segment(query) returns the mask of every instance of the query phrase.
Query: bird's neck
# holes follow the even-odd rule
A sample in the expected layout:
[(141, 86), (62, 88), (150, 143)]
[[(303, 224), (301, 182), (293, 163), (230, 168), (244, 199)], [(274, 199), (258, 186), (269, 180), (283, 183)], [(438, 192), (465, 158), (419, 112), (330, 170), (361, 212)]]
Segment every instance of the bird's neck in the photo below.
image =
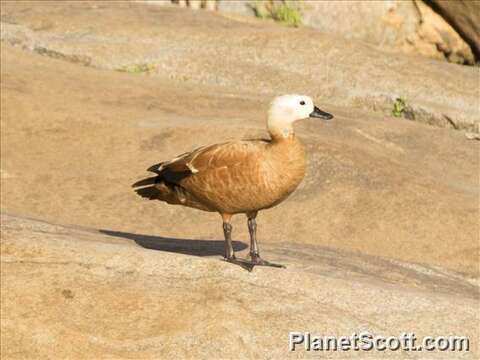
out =
[(269, 118), (267, 122), (267, 127), (273, 141), (282, 141), (294, 137), (295, 135), (292, 124), (286, 121), (277, 120)]
[(283, 154), (289, 158), (290, 160), (297, 161), (305, 156), (304, 146), (300, 140), (296, 135), (292, 129), (287, 133), (281, 132), (283, 133), (270, 132), (272, 140), (270, 143), (270, 148), (273, 153), (279, 153)]
[(302, 180), (305, 174), (306, 163), (305, 154), (305, 149), (302, 143), (292, 130), (286, 137), (282, 134), (274, 133), (271, 132), (272, 140), (267, 148), (265, 159), (266, 166), (272, 169), (276, 169), (275, 173), (280, 174), (276, 180), (272, 180), (272, 183), (278, 182), (278, 187), (282, 189), (287, 189), (285, 193), (289, 193), (295, 189)]

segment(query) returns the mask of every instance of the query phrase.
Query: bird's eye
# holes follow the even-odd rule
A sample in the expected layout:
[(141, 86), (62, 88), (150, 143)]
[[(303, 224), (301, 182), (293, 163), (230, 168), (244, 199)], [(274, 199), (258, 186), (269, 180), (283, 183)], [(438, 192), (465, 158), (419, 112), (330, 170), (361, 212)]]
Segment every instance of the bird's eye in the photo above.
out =
[(300, 105), (305, 105), (305, 101), (301, 100), (303, 101), (300, 101)]

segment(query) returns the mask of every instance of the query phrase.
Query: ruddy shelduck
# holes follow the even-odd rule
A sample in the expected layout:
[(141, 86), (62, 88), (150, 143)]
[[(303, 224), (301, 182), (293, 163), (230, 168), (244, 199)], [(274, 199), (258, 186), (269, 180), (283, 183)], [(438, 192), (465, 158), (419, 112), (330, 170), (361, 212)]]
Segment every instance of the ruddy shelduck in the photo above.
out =
[[(266, 139), (234, 141), (205, 146), (152, 166), (147, 170), (157, 175), (137, 182), (133, 185), (140, 196), (153, 200), (160, 200), (170, 204), (181, 205), (212, 212), (217, 212), (222, 216), (225, 241), (225, 260), (251, 270), (257, 265), (284, 267), (261, 259), (256, 237), (256, 215), (261, 210), (271, 208), (286, 199), (298, 186), (304, 177), (306, 164), (304, 147), (293, 131), (293, 124), (298, 120), (308, 118), (333, 119), (332, 115), (317, 108), (310, 97), (299, 95), (284, 95), (273, 99), (268, 112), (267, 126), (271, 139)], [(236, 258), (232, 244), (232, 226), (230, 222), (232, 216), (242, 213), (247, 215), (250, 237), (250, 261)]]

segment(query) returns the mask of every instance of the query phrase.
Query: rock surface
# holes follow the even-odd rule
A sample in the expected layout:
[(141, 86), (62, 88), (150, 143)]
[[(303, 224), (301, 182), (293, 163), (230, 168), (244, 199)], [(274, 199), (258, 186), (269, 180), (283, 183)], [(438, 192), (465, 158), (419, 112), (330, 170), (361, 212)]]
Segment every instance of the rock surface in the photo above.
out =
[[(145, 169), (151, 165), (202, 145), (233, 139), (265, 136), (265, 113), (272, 95), (240, 92), (238, 88), (191, 85), (147, 76), (93, 69), (2, 45), (2, 126), (2, 208), (15, 213), (29, 215), (61, 223), (178, 237), (203, 237), (216, 238), (222, 234), (217, 215), (146, 201), (137, 197), (129, 185), (146, 175)], [(478, 276), (479, 228), (478, 187), (479, 143), (465, 138), (462, 133), (333, 106), (316, 97), (315, 101), (337, 118), (331, 123), (308, 120), (298, 123), (297, 132), (307, 146), (308, 158), (307, 177), (289, 201), (259, 215), (260, 238), (269, 241), (295, 241), (330, 246), (410, 261), (434, 264)], [(233, 232), (246, 237), (245, 220), (238, 218)]]
[[(49, 7), (2, 3), (2, 35), (7, 41), (1, 42), (1, 204), (2, 216), (1, 347), (2, 358), (82, 358), (86, 353), (95, 358), (262, 358), (309, 357), (306, 353), (286, 354), (289, 329), (322, 334), (348, 335), (365, 330), (388, 336), (411, 330), (418, 335), (468, 335), (474, 350), (447, 356), (478, 358), (479, 177), (479, 141), (468, 140), (463, 133), (365, 111), (351, 105), (348, 84), (362, 66), (345, 66), (366, 59), (381, 67), (367, 75), (361, 89), (388, 88), (382, 77), (394, 74), (406, 93), (428, 90), (423, 99), (453, 115), (464, 104), (463, 114), (472, 120), (474, 71), (453, 65), (413, 60), (412, 68), (391, 69), (391, 54), (351, 56), (364, 45), (342, 46), (326, 36), (297, 42), (311, 32), (255, 22), (250, 25), (206, 12), (191, 13), (186, 9), (113, 6), (109, 3), (60, 3)], [(286, 202), (258, 216), (260, 249), (266, 259), (286, 263), (287, 270), (257, 268), (251, 274), (220, 260), (223, 245), (219, 215), (142, 200), (129, 186), (144, 176), (147, 166), (204, 144), (265, 135), (265, 110), (274, 94), (297, 91), (311, 94), (319, 105), (336, 116), (331, 124), (307, 119), (295, 127), (307, 148), (309, 165), (304, 183)], [(307, 51), (314, 43), (331, 56), (333, 69), (327, 76)], [(233, 220), (235, 246), (244, 256), (248, 237), (245, 219), (238, 217)], [(316, 71), (324, 80), (335, 74), (332, 88), (307, 77)], [(290, 63), (280, 56), (291, 48), (299, 54)], [(321, 354), (339, 358), (359, 356), (353, 352)], [(385, 353), (366, 353), (367, 357), (384, 358)], [(425, 353), (409, 353), (411, 358), (425, 358)], [(404, 358), (405, 353), (391, 353), (386, 356)], [(445, 359), (445, 353), (427, 354)], [(228, 38), (233, 47), (220, 45)], [(111, 70), (126, 65), (122, 72)], [(409, 64), (403, 57), (398, 64)]]
[[(360, 40), (389, 51), (418, 54), (431, 58), (445, 60), (456, 63), (475, 64), (475, 59), (470, 47), (445, 19), (434, 11), (421, 0), (358, 1), (350, 0), (337, 1), (333, 0), (309, 1), (301, 3), (302, 22), (304, 25), (312, 27), (326, 34), (333, 34), (343, 38)], [(235, 1), (220, 1), (218, 7), (218, 11), (254, 16), (252, 1), (247, 0)], [(474, 6), (466, 4), (465, 8)], [(276, 3), (281, 4), (281, 0)]]
[(133, 72), (149, 64), (150, 74), (191, 84), (220, 85), (248, 92), (254, 92), (273, 95), (288, 92), (308, 93), (339, 106), (353, 106), (391, 114), (394, 100), (399, 97), (405, 98), (416, 120), (445, 127), (478, 131), (478, 87), (480, 76), (480, 68), (458, 66), (415, 57), (386, 53), (369, 45), (326, 35), (310, 29), (292, 29), (261, 21), (233, 19), (207, 11), (193, 11), (183, 8), (150, 6), (134, 3), (90, 2), (64, 2), (41, 6), (26, 2), (2, 2), (2, 40), (42, 54), (104, 69), (129, 69)]
[[(367, 331), (375, 335), (396, 336), (406, 331), (414, 332), (417, 337), (450, 335), (467, 336), (471, 339), (470, 351), (457, 353), (425, 352), (411, 352), (408, 357), (413, 359), (458, 357), (475, 360), (479, 354), (475, 341), (478, 337), (478, 288), (457, 275), (438, 269), (340, 252), (313, 246), (299, 249), (295, 243), (272, 244), (265, 248), (271, 257), (288, 265), (287, 269), (256, 268), (251, 274), (218, 259), (224, 245), (219, 242), (216, 255), (209, 257), (213, 245), (204, 246), (201, 240), (185, 243), (176, 239), (164, 239), (120, 232), (111, 237), (91, 230), (60, 226), (13, 216), (4, 215), (2, 219), (1, 338), (2, 359), (49, 358), (84, 359), (87, 353), (89, 358), (195, 359), (228, 358), (302, 358), (320, 354), (310, 354), (299, 348), (293, 353), (288, 352), (288, 331), (307, 331), (320, 335), (348, 335)], [(321, 352), (322, 358), (356, 358), (360, 355), (370, 358), (404, 358), (405, 352)]]

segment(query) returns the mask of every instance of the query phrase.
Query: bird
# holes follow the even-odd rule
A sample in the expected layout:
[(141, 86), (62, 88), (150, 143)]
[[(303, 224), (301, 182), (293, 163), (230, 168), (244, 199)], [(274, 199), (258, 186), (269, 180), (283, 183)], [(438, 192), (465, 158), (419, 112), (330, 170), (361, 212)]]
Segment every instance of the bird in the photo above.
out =
[[(158, 200), (174, 205), (181, 205), (209, 212), (216, 212), (221, 215), (225, 244), (224, 261), (238, 265), (250, 271), (256, 266), (268, 266), (280, 268), (285, 266), (264, 260), (260, 255), (256, 234), (257, 227), (256, 218), (259, 211), (274, 207), (286, 199), (299, 186), (305, 175), (306, 163), (304, 146), (295, 133), (292, 125), (297, 121), (308, 118), (316, 118), (326, 120), (332, 119), (333, 115), (318, 108), (309, 96), (294, 94), (276, 96), (270, 104), (267, 117), (267, 128), (270, 138), (232, 141), (204, 146), (182, 154), (170, 160), (161, 162), (146, 169), (155, 175), (139, 181), (132, 185), (138, 195), (149, 200)], [(236, 257), (232, 244), (232, 232), (231, 217), (237, 214), (246, 214), (250, 239), (249, 260)]]

